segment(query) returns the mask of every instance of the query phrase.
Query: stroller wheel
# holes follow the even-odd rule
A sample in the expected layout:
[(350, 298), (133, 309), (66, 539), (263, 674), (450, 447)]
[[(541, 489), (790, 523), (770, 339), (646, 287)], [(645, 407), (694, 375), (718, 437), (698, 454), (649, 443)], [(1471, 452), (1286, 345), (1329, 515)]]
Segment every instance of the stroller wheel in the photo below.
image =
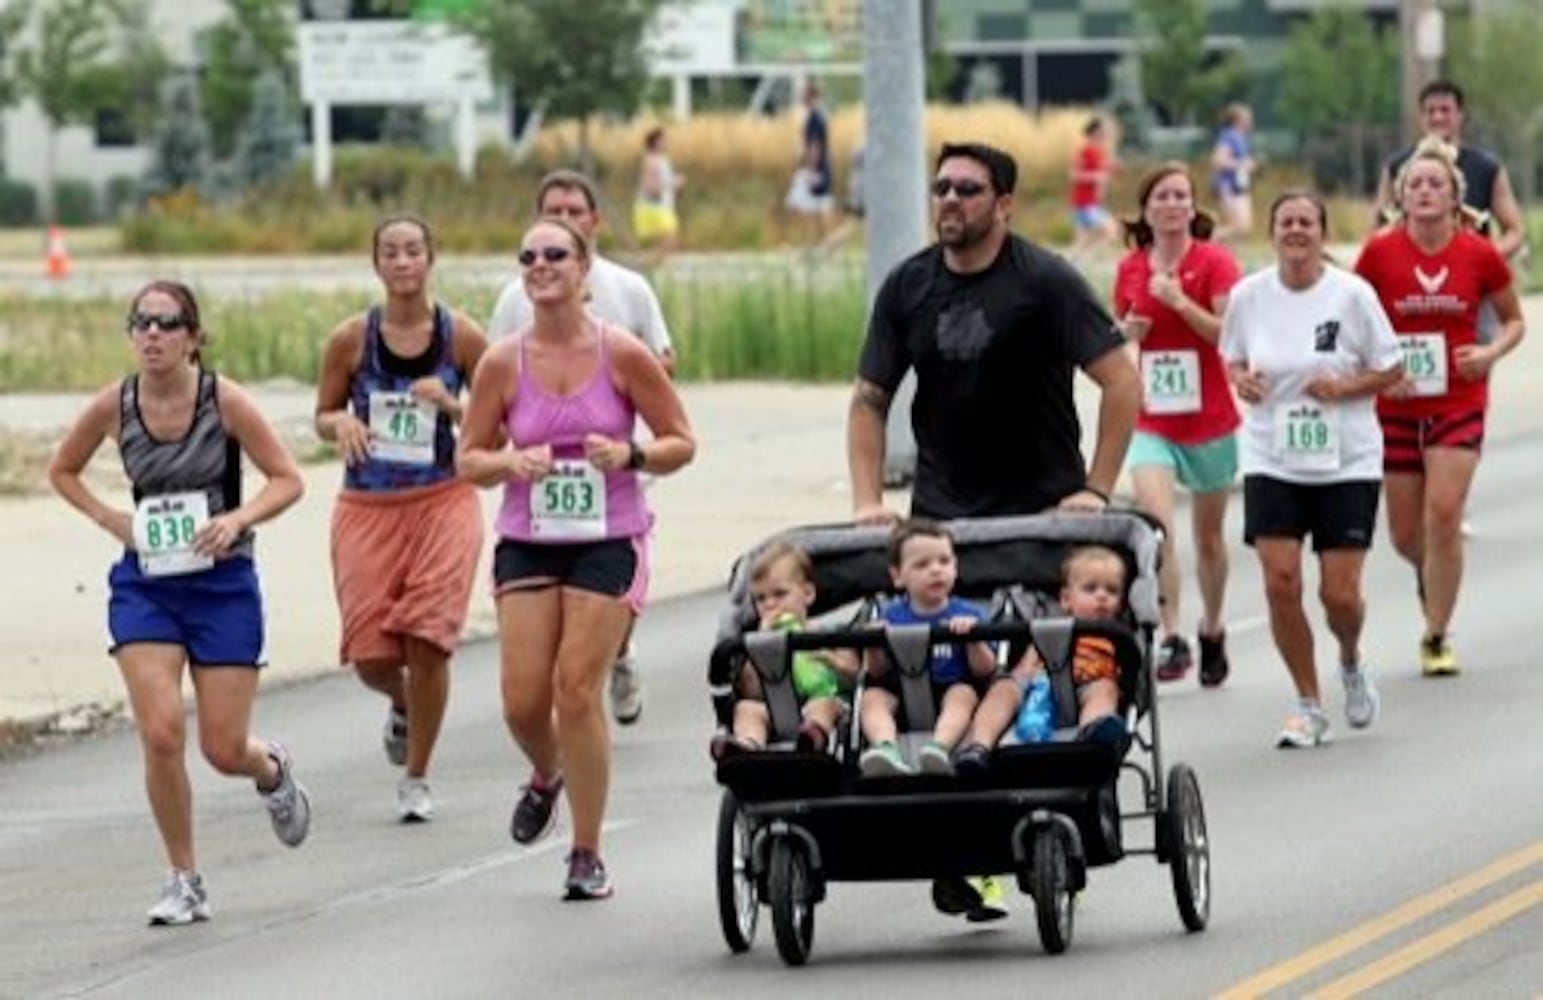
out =
[(1045, 825), (1036, 831), (1033, 839), (1031, 882), (1041, 943), (1048, 954), (1061, 954), (1069, 946), (1073, 931), (1075, 902), (1065, 841), (1058, 829)]
[(788, 966), (805, 965), (811, 951), (814, 928), (815, 895), (807, 853), (803, 845), (793, 837), (779, 836), (771, 846), (768, 891), (775, 938), (779, 954)]
[(1168, 843), (1168, 860), (1176, 902), (1184, 925), (1191, 932), (1203, 931), (1208, 923), (1210, 906), (1210, 847), (1200, 787), (1192, 769), (1185, 764), (1176, 764), (1169, 771), (1166, 797), (1167, 807), (1161, 818)]
[(717, 901), (720, 924), (724, 939), (731, 951), (741, 953), (751, 949), (757, 926), (760, 901), (751, 859), (751, 827), (734, 794), (726, 789), (721, 800), (717, 835), (716, 856)]

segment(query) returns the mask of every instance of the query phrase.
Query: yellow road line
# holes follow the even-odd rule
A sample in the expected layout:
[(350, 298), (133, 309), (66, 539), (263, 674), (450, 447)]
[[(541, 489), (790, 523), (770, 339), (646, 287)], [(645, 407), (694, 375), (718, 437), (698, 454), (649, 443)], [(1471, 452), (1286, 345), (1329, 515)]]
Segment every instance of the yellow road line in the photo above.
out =
[(1543, 861), (1543, 841), (1539, 841), (1452, 882), (1291, 958), (1268, 968), (1216, 995), (1217, 1000), (1246, 1000), (1263, 996), (1404, 928), (1450, 905)]
[(1413, 942), (1331, 983), (1309, 995), (1309, 1000), (1340, 1000), (1357, 996), (1422, 964), (1543, 902), (1543, 881), (1539, 881), (1471, 913), (1460, 920)]

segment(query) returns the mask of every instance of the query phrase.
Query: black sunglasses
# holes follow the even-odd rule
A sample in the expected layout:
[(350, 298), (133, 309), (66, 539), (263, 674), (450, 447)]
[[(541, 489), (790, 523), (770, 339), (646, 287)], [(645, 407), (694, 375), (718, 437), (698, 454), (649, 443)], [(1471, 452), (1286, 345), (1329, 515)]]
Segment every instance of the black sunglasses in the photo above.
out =
[(962, 199), (970, 198), (981, 194), (987, 190), (986, 186), (976, 181), (966, 179), (962, 181), (942, 176), (934, 181), (932, 187), (932, 194), (938, 198), (944, 198), (951, 192), (955, 193)]
[(127, 326), (132, 333), (145, 333), (153, 326), (164, 332), (173, 332), (188, 328), (190, 324), (190, 318), (180, 313), (141, 313), (135, 312), (128, 317)]
[(574, 253), (570, 248), (559, 246), (546, 246), (539, 249), (531, 248), (522, 249), (517, 256), (518, 261), (522, 267), (531, 267), (536, 261), (539, 253), (540, 258), (549, 263), (558, 263), (569, 258)]

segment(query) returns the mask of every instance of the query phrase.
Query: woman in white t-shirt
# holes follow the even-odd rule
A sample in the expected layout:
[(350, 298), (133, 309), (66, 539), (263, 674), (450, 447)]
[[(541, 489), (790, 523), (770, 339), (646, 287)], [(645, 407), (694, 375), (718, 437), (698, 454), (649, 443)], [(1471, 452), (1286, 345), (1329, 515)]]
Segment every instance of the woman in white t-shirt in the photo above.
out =
[(1358, 647), (1365, 615), (1360, 576), (1373, 535), (1382, 473), (1383, 441), (1375, 410), (1375, 397), (1403, 377), (1400, 347), (1375, 292), (1364, 280), (1327, 262), (1324, 254), (1327, 220), (1324, 204), (1310, 193), (1286, 192), (1272, 203), (1268, 217), (1277, 264), (1251, 275), (1234, 287), (1223, 323), (1221, 348), (1237, 396), (1249, 405), (1240, 436), (1240, 463), (1244, 476), (1245, 542), (1255, 549), (1263, 572), (1273, 637), (1295, 685), (1298, 697), (1276, 742), (1279, 747), (1313, 747), (1328, 741), (1329, 725), (1321, 705), (1312, 631), (1303, 606), (1302, 545), (1309, 534), (1320, 562), (1320, 595), (1330, 630), (1338, 641), (1349, 725), (1363, 729), (1376, 719), (1381, 704)]

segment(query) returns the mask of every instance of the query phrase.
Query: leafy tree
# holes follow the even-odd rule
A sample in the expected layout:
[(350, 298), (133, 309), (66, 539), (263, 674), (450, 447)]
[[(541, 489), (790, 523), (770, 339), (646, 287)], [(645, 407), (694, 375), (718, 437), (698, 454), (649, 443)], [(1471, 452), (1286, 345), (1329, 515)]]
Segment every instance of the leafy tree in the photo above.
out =
[(16, 55), (16, 77), (26, 91), (36, 99), (48, 123), (44, 190), (44, 218), (53, 219), (52, 195), (56, 170), (56, 132), (69, 124), (93, 124), (97, 115), (103, 111), (117, 112), (140, 124), (146, 119), (144, 110), (148, 97), (166, 71), (167, 61), (150, 29), (145, 0), (50, 0), (38, 17), (35, 40)]
[(1137, 24), (1143, 43), (1140, 55), (1140, 87), (1172, 123), (1192, 124), (1243, 92), (1246, 81), (1243, 66), (1234, 52), (1214, 53), (1206, 49), (1207, 23), (1206, 6), (1203, 0), (1136, 0)]
[(30, 18), (31, 12), (31, 0), (14, 0), (0, 9), (0, 108), (11, 107), (22, 95), (23, 89), (9, 60), (5, 58), (13, 49), (17, 40)]
[(210, 180), (210, 145), (209, 131), (201, 112), (199, 90), (194, 80), (183, 73), (167, 79), (163, 85), (160, 124), (152, 144), (151, 160), (145, 179), (145, 192), (152, 197), (187, 190), (199, 191), (207, 188)]
[(543, 108), (548, 117), (576, 117), (580, 122), (580, 160), (585, 170), (593, 169), (587, 125), (591, 115), (606, 112), (629, 116), (637, 107), (648, 83), (648, 55), (644, 42), (645, 33), (664, 0), (520, 0), (475, 0), (467, 11), (456, 15), (452, 22), (480, 42), (488, 52), (493, 73), (498, 80), (514, 85), (523, 102)]
[(223, 158), (235, 151), (239, 134), (253, 104), (255, 86), (268, 74), (277, 73), (285, 84), (295, 81), (294, 31), (290, 12), (294, 5), (290, 0), (226, 0), (228, 15), (208, 31), (201, 82), (202, 105), (209, 123), (215, 155)]
[(1509, 166), (1521, 200), (1530, 202), (1535, 194), (1539, 135), (1543, 133), (1543, 114), (1536, 97), (1543, 89), (1543, 61), (1537, 57), (1536, 16), (1516, 6), (1471, 18), (1455, 19), (1450, 32), (1448, 74), (1464, 87), (1466, 103), (1465, 137), (1481, 137), (1495, 145)]
[(234, 167), (237, 181), (242, 187), (253, 187), (287, 175), (293, 166), (300, 141), (300, 130), (296, 121), (288, 87), (278, 72), (270, 70), (257, 80), (245, 125), (237, 143)]
[(1282, 121), (1307, 139), (1307, 147), (1320, 183), (1328, 187), (1339, 174), (1355, 192), (1367, 192), (1375, 182), (1379, 148), (1373, 137), (1390, 134), (1397, 124), (1399, 96), (1398, 42), (1391, 31), (1379, 33), (1361, 11), (1342, 3), (1320, 9), (1292, 28), (1282, 59), (1282, 85), (1277, 110)]

